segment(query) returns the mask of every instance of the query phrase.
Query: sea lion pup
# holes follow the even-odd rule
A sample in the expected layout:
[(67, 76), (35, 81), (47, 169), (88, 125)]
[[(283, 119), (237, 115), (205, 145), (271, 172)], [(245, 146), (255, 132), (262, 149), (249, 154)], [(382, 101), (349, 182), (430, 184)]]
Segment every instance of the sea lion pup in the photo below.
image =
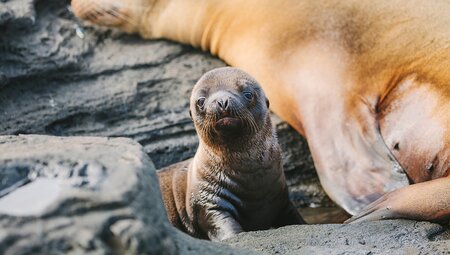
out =
[(260, 230), (287, 225), (305, 223), (289, 200), (287, 187), (281, 161), (281, 151), (271, 122), (268, 108), (269, 103), (262, 89), (254, 79), (243, 71), (233, 68), (219, 68), (205, 74), (197, 83), (193, 89), (190, 101), (190, 111), (200, 142), (194, 158), (168, 167), (158, 172), (161, 190), (170, 221), (173, 225), (195, 237), (222, 240), (242, 231)]
[[(271, 101), (272, 110), (285, 120), (307, 139), (321, 183), (328, 195), (339, 205), (352, 214), (358, 213), (366, 206), (388, 192), (404, 187), (402, 191), (385, 197), (386, 201), (372, 212), (382, 216), (437, 220), (443, 217), (440, 212), (449, 212), (449, 204), (438, 201), (450, 201), (450, 178), (444, 178), (450, 174), (450, 17), (450, 2), (446, 0), (425, 1), (421, 0), (282, 0), (278, 1), (262, 0), (206, 0), (72, 0), (74, 14), (97, 24), (111, 24), (110, 19), (115, 20), (112, 25), (131, 33), (138, 33), (145, 38), (165, 38), (184, 43), (209, 51), (233, 66), (243, 69), (258, 80)], [(422, 200), (423, 210), (409, 203), (411, 194), (430, 199)], [(392, 211), (402, 208), (394, 214), (381, 213), (388, 203)], [(426, 180), (427, 184), (416, 193), (415, 184)], [(438, 189), (439, 196), (433, 196)]]

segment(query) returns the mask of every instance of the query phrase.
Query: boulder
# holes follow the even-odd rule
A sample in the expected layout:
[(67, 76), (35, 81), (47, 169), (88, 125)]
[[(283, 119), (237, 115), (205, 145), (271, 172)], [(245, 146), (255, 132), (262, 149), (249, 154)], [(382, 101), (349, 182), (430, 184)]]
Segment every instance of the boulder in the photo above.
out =
[(0, 136), (0, 254), (175, 254), (202, 254), (214, 252), (216, 254), (249, 254), (251, 253), (220, 244), (194, 239), (176, 230), (169, 224), (162, 201), (154, 166), (139, 144), (129, 139), (119, 138), (75, 137), (69, 138), (31, 135), (23, 136)]

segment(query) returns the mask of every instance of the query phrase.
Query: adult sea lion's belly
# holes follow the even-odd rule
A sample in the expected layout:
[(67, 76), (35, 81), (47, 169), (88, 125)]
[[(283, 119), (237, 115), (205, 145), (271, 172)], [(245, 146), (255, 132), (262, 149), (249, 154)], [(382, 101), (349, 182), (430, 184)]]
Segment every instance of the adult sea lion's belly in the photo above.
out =
[(450, 106), (449, 89), (443, 88), (437, 89), (432, 82), (420, 81), (416, 75), (411, 75), (400, 80), (396, 86), (386, 97), (379, 106), (379, 123), (381, 133), (386, 144), (390, 149), (398, 161), (405, 170), (411, 182), (416, 183), (427, 181), (449, 175), (450, 171)]

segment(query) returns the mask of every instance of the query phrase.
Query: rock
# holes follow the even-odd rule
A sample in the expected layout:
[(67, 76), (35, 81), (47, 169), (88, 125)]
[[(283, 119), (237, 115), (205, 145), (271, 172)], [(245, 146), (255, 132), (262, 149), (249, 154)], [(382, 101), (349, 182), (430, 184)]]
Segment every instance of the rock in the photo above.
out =
[(0, 0), (0, 25), (7, 23), (12, 23), (13, 21), (15, 26), (23, 26), (32, 25), (35, 20), (35, 14), (33, 6), (33, 0)]
[(65, 138), (32, 135), (28, 136), (0, 136), (0, 254), (144, 254), (193, 254), (213, 252), (220, 254), (250, 254), (250, 252), (231, 248), (225, 245), (193, 239), (170, 226), (162, 202), (154, 166), (138, 144), (129, 139), (119, 138), (115, 139), (87, 137)]
[(450, 242), (449, 238), (450, 230), (445, 227), (427, 222), (421, 222), (401, 220), (390, 220), (386, 221), (372, 222), (357, 224), (313, 225), (289, 226), (273, 230), (242, 233), (225, 241), (235, 247), (250, 249), (263, 253), (270, 254), (322, 254), (326, 255), (341, 254), (442, 254), (450, 254)]
[[(76, 20), (70, 12), (67, 1), (48, 0), (36, 2), (31, 8), (36, 17), (34, 24), (21, 27), (15, 26), (17, 19), (0, 26), (0, 120), (0, 135), (27, 134), (44, 134), (62, 136), (94, 136), (127, 137), (139, 142), (158, 168), (192, 157), (198, 145), (198, 139), (188, 113), (189, 98), (192, 87), (200, 76), (208, 70), (225, 65), (222, 61), (190, 47), (166, 41), (147, 41), (104, 28), (94, 28)], [(283, 152), (283, 157), (291, 198), (297, 207), (319, 206), (326, 207), (334, 205), (325, 194), (319, 183), (306, 142), (291, 128), (273, 114)], [(19, 8), (22, 0), (10, 0), (5, 4)]]
[(165, 251), (169, 254), (176, 254), (175, 243), (170, 236), (170, 229), (165, 219), (154, 167), (145, 154), (137, 144), (128, 139), (86, 138), (55, 138), (43, 136), (8, 136), (0, 138), (0, 171), (1, 177), (0, 220), (1, 230), (0, 249), (7, 254), (25, 254), (29, 252), (45, 253), (54, 252), (69, 253), (112, 252), (114, 248), (119, 251), (136, 253)]

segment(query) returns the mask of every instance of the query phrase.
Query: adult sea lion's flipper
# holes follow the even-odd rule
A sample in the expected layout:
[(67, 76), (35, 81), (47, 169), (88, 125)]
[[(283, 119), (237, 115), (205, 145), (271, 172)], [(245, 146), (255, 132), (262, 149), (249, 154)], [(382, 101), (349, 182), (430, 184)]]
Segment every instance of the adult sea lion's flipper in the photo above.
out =
[(347, 53), (338, 48), (325, 44), (314, 43), (299, 50), (293, 54), (292, 61), (286, 63), (286, 83), (301, 89), (297, 94), (291, 93), (295, 96), (291, 101), (285, 100), (288, 104), (278, 112), (288, 112), (292, 109), (298, 109), (297, 117), (301, 120), (301, 125), (293, 119), (289, 119), (289, 114), (285, 118), (290, 122), (294, 128), (305, 135), (322, 185), (329, 196), (340, 206), (351, 214), (355, 214), (387, 192), (406, 186), (409, 182), (404, 170), (386, 144), (379, 129), (378, 112), (380, 101), (380, 92), (360, 93), (359, 88), (365, 81), (358, 80), (348, 74), (351, 67), (347, 65), (345, 60), (349, 58)]
[[(337, 130), (329, 133), (330, 137), (329, 141), (320, 140), (311, 142), (310, 138), (315, 136), (310, 135), (308, 139), (321, 183), (327, 193), (334, 201), (348, 212), (353, 215), (358, 213), (369, 204), (379, 198), (386, 193), (403, 187), (409, 184), (408, 178), (405, 172), (385, 144), (381, 136), (375, 128), (364, 126), (369, 121), (358, 121), (353, 123), (346, 129)], [(316, 136), (325, 136), (328, 132), (322, 132)], [(360, 133), (360, 130), (364, 130), (365, 134)]]
[(346, 223), (352, 223), (368, 221), (389, 219), (402, 218), (431, 221), (449, 224), (450, 216), (450, 177), (445, 177), (430, 181), (411, 185), (391, 192), (386, 194), (368, 206), (361, 212), (346, 221)]
[(146, 8), (145, 8), (148, 4), (144, 3), (144, 0), (132, 1), (120, 0), (122, 1), (94, 0), (71, 0), (71, 6), (72, 10), (77, 17), (95, 24), (99, 25), (119, 28), (129, 33), (136, 32), (136, 29), (141, 21), (142, 14)]

